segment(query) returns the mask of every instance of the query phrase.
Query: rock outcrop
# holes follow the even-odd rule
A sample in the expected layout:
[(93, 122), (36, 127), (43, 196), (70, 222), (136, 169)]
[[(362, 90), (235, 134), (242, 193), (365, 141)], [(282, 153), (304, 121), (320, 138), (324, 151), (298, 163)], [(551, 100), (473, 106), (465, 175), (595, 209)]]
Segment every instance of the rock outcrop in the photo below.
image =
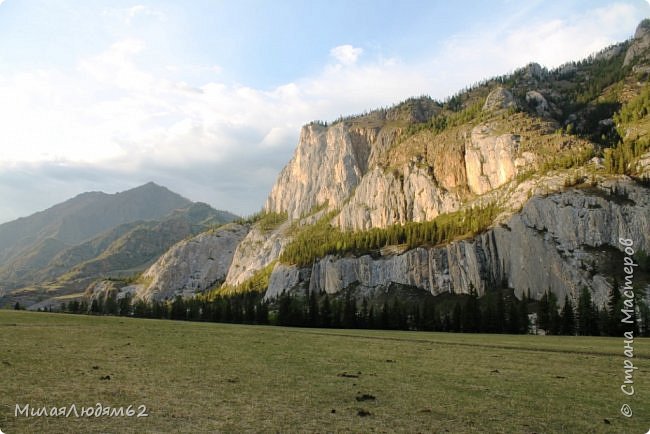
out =
[(224, 281), (232, 262), (235, 250), (247, 233), (248, 227), (232, 223), (211, 231), (207, 231), (189, 239), (176, 244), (143, 273), (142, 280), (148, 283), (138, 289), (137, 296), (146, 300), (172, 298), (178, 295), (187, 297), (206, 290), (217, 283)]
[(458, 197), (441, 188), (426, 167), (419, 167), (414, 163), (409, 163), (398, 171), (387, 171), (377, 166), (363, 178), (349, 202), (345, 204), (335, 221), (338, 226), (345, 229), (362, 230), (378, 227), (385, 227), (398, 223), (402, 224), (408, 221), (421, 222), (431, 220), (441, 213), (457, 210), (460, 205)]
[(289, 226), (289, 221), (270, 231), (265, 231), (257, 227), (253, 227), (247, 235), (237, 247), (229, 270), (224, 283), (233, 286), (239, 285), (254, 275), (256, 271), (260, 270), (269, 265), (279, 257), (284, 247), (290, 242), (290, 238), (287, 233)]
[[(305, 289), (335, 293), (354, 285), (369, 292), (387, 287), (393, 283), (419, 288), (435, 295), (445, 292), (468, 293), (471, 284), (481, 295), (489, 288), (505, 282), (517, 291), (518, 297), (527, 289), (532, 296), (538, 298), (550, 288), (561, 300), (566, 293), (575, 298), (582, 287), (589, 287), (597, 304), (605, 303), (611, 285), (606, 276), (613, 264), (622, 263), (623, 246), (618, 242), (619, 238), (631, 238), (637, 251), (650, 249), (650, 197), (647, 189), (627, 180), (605, 182), (601, 188), (575, 189), (545, 197), (534, 197), (524, 207), (521, 213), (513, 216), (508, 222), (472, 239), (454, 242), (443, 247), (417, 248), (402, 254), (376, 258), (367, 255), (359, 257), (325, 257), (306, 269), (280, 264), (275, 267), (271, 277), (267, 297), (272, 298), (286, 290)], [(639, 275), (638, 284), (648, 286)]]
[(648, 51), (650, 48), (650, 19), (644, 19), (638, 26), (635, 32), (634, 38), (631, 43), (626, 53), (624, 60), (624, 67), (640, 59), (646, 62), (650, 60), (648, 57)]
[[(562, 144), (550, 126), (553, 122), (521, 114), (517, 121), (504, 120), (501, 113), (494, 113), (481, 123), (450, 128), (439, 134), (426, 130), (404, 138), (378, 120), (373, 129), (364, 129), (354, 122), (341, 122), (329, 127), (313, 123), (304, 128), (295, 156), (282, 172), (273, 188), (266, 205), (267, 211), (288, 212), (290, 219), (296, 220), (312, 211), (316, 205), (327, 204), (330, 210), (340, 210), (331, 223), (345, 230), (362, 230), (387, 227), (394, 224), (428, 221), (443, 213), (453, 212), (469, 201), (508, 185), (520, 172), (533, 170), (549, 155), (541, 155), (552, 149), (575, 146), (577, 142)], [(250, 269), (271, 263), (281, 251), (278, 242), (282, 237), (266, 237), (252, 231), (243, 244), (242, 250), (246, 255), (237, 254), (227, 282), (242, 282), (240, 276), (250, 276)], [(497, 88), (487, 98), (486, 107), (493, 109), (509, 106), (514, 100), (511, 93), (503, 88)], [(521, 146), (522, 139), (513, 122), (527, 123), (526, 147)], [(549, 106), (541, 93), (534, 93), (530, 98), (538, 98), (545, 111)], [(264, 248), (243, 247), (256, 245)]]
[(510, 91), (502, 87), (498, 87), (490, 92), (484, 104), (483, 109), (485, 111), (489, 111), (503, 109), (516, 106), (516, 103), (512, 94)]
[(303, 127), (297, 148), (292, 159), (282, 171), (267, 200), (265, 210), (275, 212), (287, 212), (290, 218), (294, 219), (308, 213), (315, 207), (327, 203), (332, 209), (343, 203), (358, 184), (367, 169), (371, 143), (375, 140), (378, 129), (372, 128), (364, 129), (350, 128), (342, 121), (330, 127), (314, 123)]
[(474, 128), (471, 133), (471, 143), (466, 147), (465, 160), (469, 189), (474, 193), (480, 195), (501, 186), (512, 179), (516, 175), (515, 159), (518, 149), (518, 137), (512, 134), (495, 135), (489, 125), (481, 125)]
[(526, 101), (529, 105), (533, 107), (538, 116), (547, 117), (551, 117), (551, 108), (546, 98), (539, 92), (535, 90), (526, 92)]
[(537, 63), (533, 62), (527, 65), (527, 66), (523, 68), (523, 78), (529, 83), (535, 81), (543, 80), (547, 74), (547, 70)]

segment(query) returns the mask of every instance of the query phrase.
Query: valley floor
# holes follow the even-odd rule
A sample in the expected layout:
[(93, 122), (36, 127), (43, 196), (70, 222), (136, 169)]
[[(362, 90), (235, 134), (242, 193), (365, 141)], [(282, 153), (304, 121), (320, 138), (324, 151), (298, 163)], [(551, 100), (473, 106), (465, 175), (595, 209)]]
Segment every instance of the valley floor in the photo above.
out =
[[(4, 310), (0, 312), (0, 430), (5, 433), (119, 433), (290, 432), (527, 433), (645, 433), (650, 427), (650, 339), (634, 339), (634, 396), (628, 397), (619, 390), (624, 378), (623, 338), (485, 335), (390, 331), (306, 329), (40, 313)], [(97, 403), (115, 408), (146, 406), (147, 417), (37, 417), (15, 416), (16, 409), (50, 407), (96, 407)], [(618, 411), (625, 402), (631, 406), (634, 416), (625, 419)]]

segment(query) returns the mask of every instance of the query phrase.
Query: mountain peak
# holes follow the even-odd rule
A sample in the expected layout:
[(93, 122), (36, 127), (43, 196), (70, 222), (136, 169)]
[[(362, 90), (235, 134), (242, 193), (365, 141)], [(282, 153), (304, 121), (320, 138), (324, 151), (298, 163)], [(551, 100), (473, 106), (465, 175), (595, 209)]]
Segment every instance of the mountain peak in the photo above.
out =
[(125, 191), (143, 191), (150, 190), (150, 191), (154, 190), (171, 191), (165, 187), (158, 184), (152, 181), (150, 181), (146, 183), (139, 186)]
[(22, 251), (27, 251), (48, 237), (56, 238), (64, 243), (73, 245), (94, 237), (106, 230), (121, 224), (143, 220), (157, 220), (167, 215), (173, 210), (190, 206), (193, 202), (155, 183), (151, 182), (138, 187), (114, 194), (108, 194), (100, 192), (87, 192), (33, 215), (0, 225), (0, 262), (19, 256)]
[(165, 187), (160, 185), (152, 181), (149, 181), (141, 186), (141, 187), (156, 188), (167, 188)]
[(625, 66), (634, 63), (637, 69), (648, 70), (647, 63), (650, 58), (650, 19), (645, 19), (637, 26), (634, 37), (627, 51), (624, 61)]
[(636, 29), (634, 37), (636, 39), (640, 39), (644, 37), (646, 35), (650, 33), (650, 19), (643, 19), (639, 24)]

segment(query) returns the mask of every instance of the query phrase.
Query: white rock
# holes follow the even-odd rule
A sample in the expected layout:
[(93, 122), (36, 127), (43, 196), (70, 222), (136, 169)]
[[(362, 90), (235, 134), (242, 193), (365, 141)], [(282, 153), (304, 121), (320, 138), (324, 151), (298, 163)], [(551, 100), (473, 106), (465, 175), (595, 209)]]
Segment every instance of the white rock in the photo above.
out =
[(216, 283), (224, 280), (231, 265), (236, 248), (247, 233), (247, 228), (241, 225), (230, 224), (213, 231), (204, 232), (190, 239), (179, 242), (163, 255), (148, 269), (143, 274), (143, 279), (149, 283), (137, 290), (137, 296), (146, 300), (172, 298), (177, 295), (190, 296), (208, 289)]

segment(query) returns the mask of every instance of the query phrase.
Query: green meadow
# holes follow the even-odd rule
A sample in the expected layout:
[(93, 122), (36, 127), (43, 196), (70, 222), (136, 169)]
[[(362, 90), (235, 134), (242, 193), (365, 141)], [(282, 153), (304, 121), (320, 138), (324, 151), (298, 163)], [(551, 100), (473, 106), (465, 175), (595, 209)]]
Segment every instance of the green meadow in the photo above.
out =
[[(307, 329), (39, 313), (0, 310), (0, 430), (5, 433), (312, 433), (346, 432), (357, 433), (646, 433), (650, 428), (650, 340), (634, 339), (634, 396), (626, 397), (619, 388), (624, 378), (623, 338), (490, 335), (364, 330)], [(77, 413), (98, 403), (113, 409), (146, 406), (147, 417), (107, 416), (16, 416), (16, 404), (22, 411), (28, 403), (33, 410), (76, 406)], [(624, 403), (630, 404), (633, 416), (625, 419), (619, 411)]]

